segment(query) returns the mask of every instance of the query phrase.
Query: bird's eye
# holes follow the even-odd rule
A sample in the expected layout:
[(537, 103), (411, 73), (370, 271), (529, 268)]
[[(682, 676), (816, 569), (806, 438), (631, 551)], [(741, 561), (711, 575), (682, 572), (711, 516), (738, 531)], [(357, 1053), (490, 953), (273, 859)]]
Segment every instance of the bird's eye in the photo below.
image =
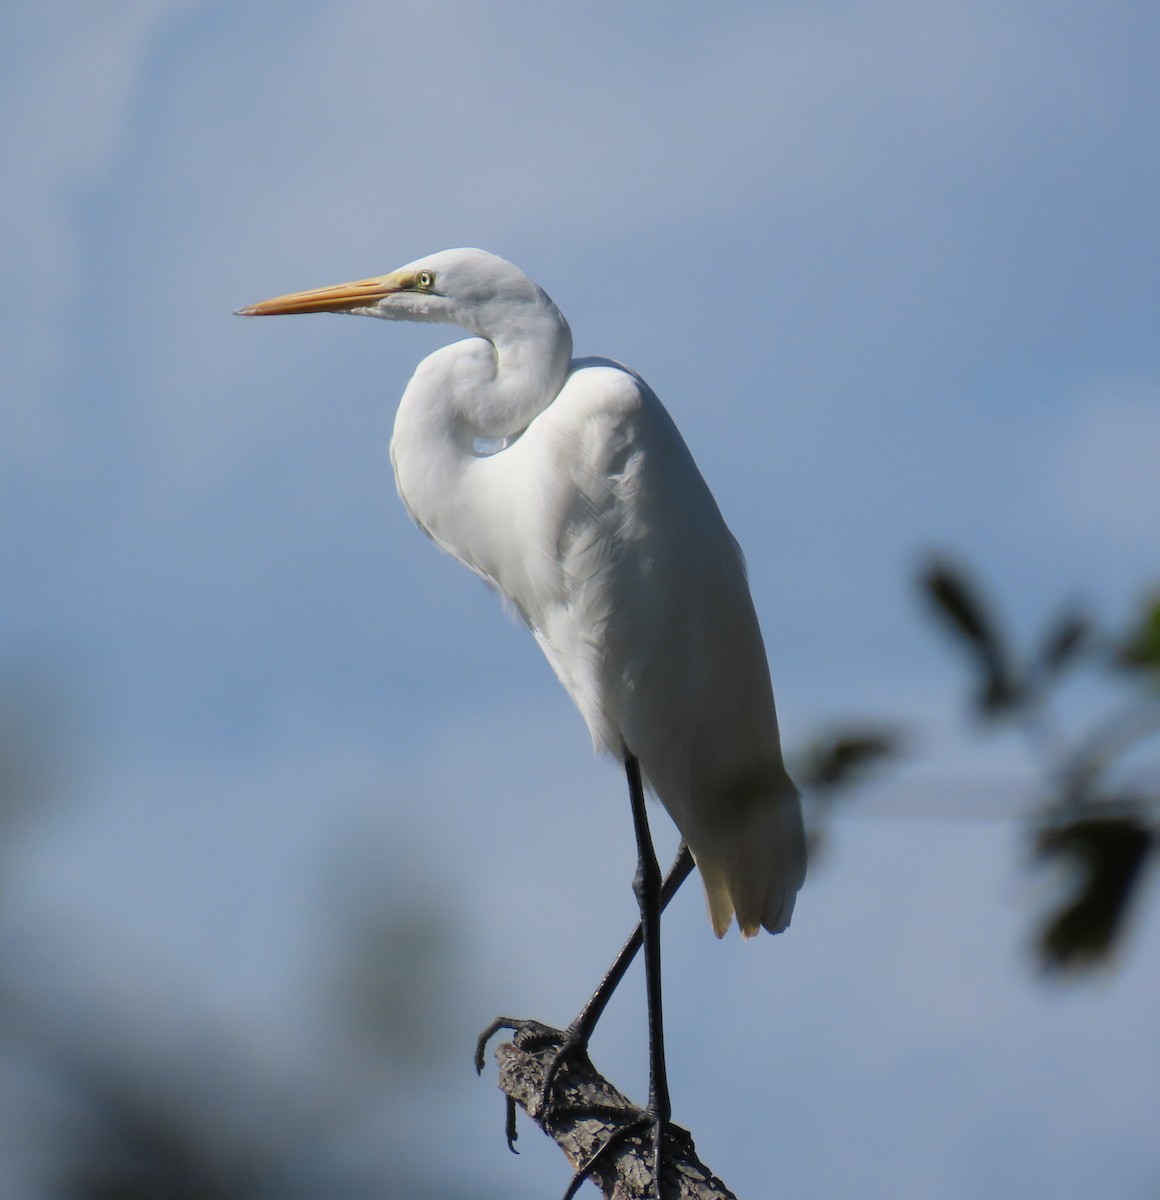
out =
[(430, 271), (420, 271), (416, 277), (416, 283), (419, 288), (425, 289), (429, 289), (433, 286), (435, 277)]

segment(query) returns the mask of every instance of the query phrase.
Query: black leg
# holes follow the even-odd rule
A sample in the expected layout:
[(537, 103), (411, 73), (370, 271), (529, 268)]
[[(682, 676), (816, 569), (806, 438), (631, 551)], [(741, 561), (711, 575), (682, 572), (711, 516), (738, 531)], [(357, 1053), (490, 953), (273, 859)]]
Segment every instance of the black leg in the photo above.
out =
[[(626, 941), (617, 958), (584, 1008), (569, 1028), (568, 1033), (586, 1045), (613, 994), (642, 944), (642, 926), (640, 922)], [(664, 910), (694, 867), (694, 861), (688, 847), (682, 843), (672, 865), (661, 884), (660, 893), (660, 912)]]
[[(651, 1126), (656, 1200), (661, 1200), (662, 1145), (671, 1112), (664, 1054), (660, 962), (660, 915), (692, 870), (695, 862), (683, 842), (672, 865), (662, 881), (648, 825), (643, 787), (638, 760), (629, 754), (625, 764), (638, 851), (638, 868), (632, 884), (642, 918), (588, 1002), (566, 1031), (546, 1071), (540, 1099), (540, 1112), (548, 1111), (553, 1084), (563, 1064), (585, 1050), (599, 1020), (639, 949), (644, 946), (649, 1033), (650, 1077), (648, 1115), (619, 1130), (604, 1147), (577, 1171), (564, 1200), (569, 1200), (592, 1171), (624, 1139)], [(478, 1039), (475, 1060), (477, 1071), (482, 1072), (487, 1041), (500, 1029), (519, 1029), (524, 1023), (511, 1018), (498, 1018)], [(514, 1102), (508, 1099), (508, 1144), (515, 1151)]]
[[(541, 1107), (547, 1104), (551, 1088), (559, 1069), (571, 1055), (586, 1048), (597, 1025), (616, 989), (642, 945), (642, 929), (639, 923), (624, 944), (616, 959), (587, 1003), (565, 1032), (565, 1038), (545, 1077)], [(688, 848), (682, 843), (661, 887), (660, 905), (662, 913), (694, 868), (694, 861)], [(475, 1060), (477, 1072), (481, 1073), (484, 1067), (487, 1043), (500, 1029), (516, 1029), (523, 1023), (514, 1018), (500, 1017), (489, 1026), (478, 1039)]]
[(631, 754), (625, 759), (638, 852), (638, 868), (632, 885), (640, 909), (645, 968), (648, 1014), (650, 1074), (648, 1110), (654, 1119), (653, 1146), (654, 1184), (657, 1200), (661, 1200), (661, 1169), (663, 1134), (670, 1120), (671, 1111), (664, 1052), (660, 947), (661, 877), (648, 825), (644, 793), (638, 761)]

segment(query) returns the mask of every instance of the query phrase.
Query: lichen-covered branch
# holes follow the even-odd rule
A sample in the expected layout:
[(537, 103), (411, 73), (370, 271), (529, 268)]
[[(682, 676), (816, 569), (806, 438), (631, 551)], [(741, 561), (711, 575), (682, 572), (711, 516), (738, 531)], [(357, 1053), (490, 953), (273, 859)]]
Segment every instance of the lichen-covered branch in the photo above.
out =
[[(545, 1071), (564, 1039), (563, 1032), (533, 1021), (512, 1021), (513, 1040), (496, 1048), (500, 1089), (560, 1146), (574, 1170), (587, 1163), (623, 1127), (647, 1122), (648, 1114), (628, 1099), (595, 1070), (587, 1056), (581, 1052), (568, 1059), (555, 1079), (552, 1102), (545, 1113), (540, 1111), (540, 1099)], [(589, 1176), (607, 1200), (653, 1200), (650, 1129), (623, 1138)], [(733, 1193), (697, 1158), (691, 1135), (682, 1128), (670, 1125), (665, 1135), (664, 1200), (736, 1200)]]

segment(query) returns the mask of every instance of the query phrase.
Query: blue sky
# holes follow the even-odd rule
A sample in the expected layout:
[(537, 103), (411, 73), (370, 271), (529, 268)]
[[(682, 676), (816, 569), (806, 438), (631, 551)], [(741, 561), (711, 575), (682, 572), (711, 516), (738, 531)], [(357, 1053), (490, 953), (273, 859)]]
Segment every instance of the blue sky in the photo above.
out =
[[(1158, 576), (1160, 492), (1158, 40), (1155, 6), (1021, 3), (622, 4), (110, 2), (10, 3), (0, 21), (4, 378), (0, 407), (0, 658), (49, 682), (69, 716), (67, 797), (27, 833), (10, 881), (12, 929), (45, 945), (84, 943), (128, 977), (169, 976), (235, 1021), (259, 1026), (279, 1057), (305, 1054), (328, 871), (352, 843), (377, 847), (406, 904), (453, 913), (463, 952), (447, 1037), (469, 1051), (474, 1030), (502, 1010), (566, 1022), (630, 922), (631, 833), (619, 775), (591, 755), (584, 728), (534, 646), (474, 580), (413, 530), (395, 496), (386, 451), (395, 404), (415, 363), (447, 332), (336, 318), (241, 322), (231, 310), (272, 294), (381, 272), (448, 245), (482, 245), (516, 261), (547, 288), (572, 323), (577, 353), (612, 355), (643, 373), (673, 412), (747, 555), (789, 744), (831, 722), (871, 715), (915, 728), (916, 766), (866, 817), (842, 822), (785, 938), (715, 943), (693, 889), (675, 906), (666, 937), (675, 1115), (739, 1195), (1050, 1197), (1152, 1194), (1160, 1172), (1151, 1114), (1160, 1106), (1155, 913), (1144, 916), (1119, 975), (1063, 993), (1038, 988), (1021, 958), (1035, 901), (1014, 822), (971, 819), (977, 789), (1020, 812), (1037, 798), (1019, 743), (964, 736), (960, 666), (920, 616), (909, 581), (922, 550), (948, 545), (979, 566), (1022, 636), (1068, 597), (1118, 621)], [(510, 1160), (497, 1134), (498, 1098), (466, 1072), (443, 1079), (441, 1098), (463, 1123), (464, 1165), (511, 1195), (540, 1195), (563, 1178), (550, 1150)], [(643, 1093), (642, 998), (628, 982), (594, 1055), (612, 1078)], [(577, 915), (577, 880), (606, 876), (607, 898)]]

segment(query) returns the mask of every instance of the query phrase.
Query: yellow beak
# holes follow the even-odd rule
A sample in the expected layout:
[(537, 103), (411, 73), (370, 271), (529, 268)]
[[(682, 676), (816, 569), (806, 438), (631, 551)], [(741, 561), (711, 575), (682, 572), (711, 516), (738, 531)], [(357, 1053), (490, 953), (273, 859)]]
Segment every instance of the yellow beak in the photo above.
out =
[(371, 307), (386, 296), (402, 288), (405, 282), (399, 272), (387, 275), (283, 295), (236, 310), (236, 315), (259, 316), (322, 312), (344, 312), (359, 308)]

